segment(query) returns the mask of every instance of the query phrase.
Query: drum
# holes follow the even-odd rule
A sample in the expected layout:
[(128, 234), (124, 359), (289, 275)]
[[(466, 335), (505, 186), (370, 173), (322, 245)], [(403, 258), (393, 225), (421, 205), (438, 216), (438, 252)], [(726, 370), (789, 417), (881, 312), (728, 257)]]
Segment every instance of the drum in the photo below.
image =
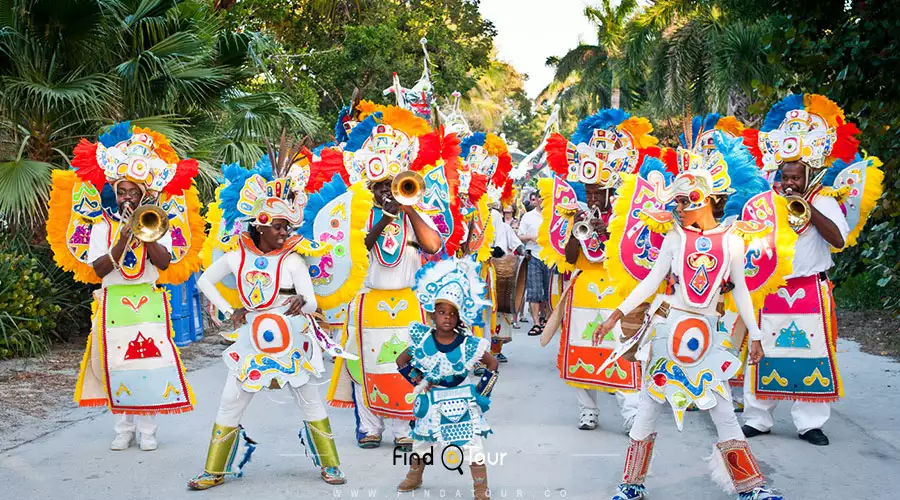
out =
[(496, 274), (497, 313), (517, 314), (525, 298), (527, 267), (527, 261), (521, 257), (512, 254), (508, 254), (501, 258), (493, 258), (492, 261)]

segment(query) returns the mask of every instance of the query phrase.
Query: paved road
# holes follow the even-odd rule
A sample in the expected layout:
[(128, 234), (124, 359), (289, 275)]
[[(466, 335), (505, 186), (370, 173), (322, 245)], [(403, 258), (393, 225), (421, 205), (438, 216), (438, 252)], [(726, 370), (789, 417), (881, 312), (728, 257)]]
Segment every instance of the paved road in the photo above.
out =
[[(0, 483), (5, 489), (3, 498), (22, 500), (37, 499), (134, 499), (262, 498), (268, 500), (287, 498), (398, 498), (394, 488), (404, 475), (405, 467), (392, 465), (392, 447), (366, 451), (356, 448), (352, 432), (353, 414), (351, 410), (329, 409), (349, 484), (335, 488), (322, 483), (296, 438), (300, 417), (287, 393), (259, 394), (244, 417), (244, 425), (260, 445), (245, 477), (206, 492), (187, 492), (185, 482), (202, 468), (210, 431), (225, 373), (219, 363), (192, 373), (190, 379), (198, 398), (198, 410), (185, 415), (160, 417), (159, 450), (145, 453), (136, 448), (116, 453), (107, 450), (112, 436), (112, 415), (81, 410), (84, 419), (0, 455)], [(574, 395), (558, 380), (555, 369), (556, 350), (539, 348), (537, 340), (517, 331), (516, 340), (505, 349), (512, 361), (504, 366), (488, 417), (496, 431), (488, 441), (489, 452), (506, 453), (503, 464), (488, 469), (495, 498), (539, 498), (605, 499), (619, 479), (628, 440), (619, 422), (613, 396), (603, 396), (599, 430), (579, 431)], [(896, 499), (892, 479), (900, 468), (900, 363), (859, 352), (854, 343), (842, 341), (838, 347), (847, 397), (836, 406), (826, 430), (833, 445), (817, 448), (797, 439), (785, 405), (777, 410), (778, 423), (772, 435), (754, 439), (753, 447), (770, 482), (790, 499)], [(647, 485), (655, 499), (728, 499), (708, 478), (704, 457), (710, 454), (715, 429), (705, 414), (693, 413), (687, 416), (684, 432), (679, 435), (671, 418), (660, 418), (657, 454)], [(426, 490), (400, 498), (471, 498), (469, 476), (435, 467), (426, 470)]]

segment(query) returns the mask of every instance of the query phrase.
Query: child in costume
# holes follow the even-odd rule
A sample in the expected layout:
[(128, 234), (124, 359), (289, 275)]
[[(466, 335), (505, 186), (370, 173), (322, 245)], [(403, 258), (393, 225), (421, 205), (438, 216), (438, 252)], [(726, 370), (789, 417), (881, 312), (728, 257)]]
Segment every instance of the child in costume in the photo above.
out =
[[(463, 450), (464, 459), (469, 462), (474, 483), (475, 500), (489, 499), (483, 440), (491, 431), (483, 415), (489, 405), (489, 397), (498, 375), (498, 361), (488, 352), (489, 340), (472, 336), (471, 327), (482, 322), (484, 308), (491, 306), (486, 297), (486, 285), (479, 275), (479, 266), (472, 257), (462, 259), (452, 258), (422, 267), (416, 277), (415, 292), (424, 309), (431, 314), (434, 327), (413, 321), (409, 326), (411, 345), (396, 360), (399, 372), (412, 384), (416, 386), (414, 407), (413, 450), (407, 475), (397, 488), (402, 493), (420, 488), (425, 465), (420, 457), (430, 451), (440, 456), (440, 449), (434, 450), (435, 446), (455, 445)], [(477, 387), (467, 382), (468, 374), (475, 364), (481, 362), (485, 367)]]
[[(751, 341), (750, 362), (755, 363), (762, 359), (761, 334), (754, 322), (754, 295), (759, 300), (789, 272), (793, 234), (787, 226), (786, 202), (771, 191), (741, 141), (716, 133), (716, 154), (706, 157), (686, 149), (677, 151), (680, 173), (668, 187), (655, 175), (648, 181), (628, 176), (622, 184), (607, 245), (608, 266), (616, 268), (620, 290), (629, 291), (627, 297), (594, 332), (593, 340), (596, 345), (626, 314), (655, 294), (642, 330), (618, 347), (599, 370), (611, 365), (620, 355), (638, 345), (638, 359), (647, 359), (638, 411), (631, 429), (623, 480), (613, 500), (633, 500), (647, 497), (644, 481), (654, 448), (656, 419), (664, 403), (671, 405), (677, 425), (681, 431), (685, 411), (691, 404), (708, 411), (718, 431), (718, 443), (714, 446), (711, 467), (715, 481), (742, 500), (779, 500), (783, 498), (769, 489), (733, 412), (728, 381), (741, 364), (728, 350), (727, 336), (716, 328), (726, 303), (737, 310), (748, 326)], [(639, 283), (628, 281), (626, 270), (632, 269), (641, 248), (651, 251), (650, 268)], [(644, 226), (665, 235), (661, 243), (658, 237), (636, 239)], [(663, 208), (674, 202), (674, 212), (653, 212), (652, 207)], [(665, 293), (656, 294), (668, 277)]]
[[(238, 228), (236, 234), (227, 232), (224, 237), (214, 230), (209, 236), (225, 253), (211, 263), (198, 282), (201, 292), (239, 328), (232, 337), (236, 342), (223, 353), (223, 359), (229, 369), (212, 433), (204, 472), (189, 481), (188, 488), (201, 491), (222, 484), (226, 475), (239, 475), (256, 446), (244, 433), (240, 420), (257, 391), (289, 388), (304, 417), (301, 438), (326, 484), (341, 484), (345, 482), (327, 413), (315, 381), (324, 375), (323, 350), (334, 356), (355, 358), (333, 342), (311, 314), (317, 310), (317, 301), (308, 265), (301, 256), (322, 255), (326, 247), (293, 231), (304, 222), (305, 188), (309, 175), (308, 164), (293, 162), (294, 154), (275, 159), (274, 155), (262, 159), (252, 171), (235, 164), (224, 168), (226, 183), (219, 193), (218, 207), (222, 214), (222, 222), (216, 221), (213, 227)], [(236, 282), (241, 307), (234, 308), (216, 286), (231, 276)], [(247, 452), (239, 466), (233, 464), (242, 435), (247, 443)]]
[(117, 417), (111, 450), (127, 450), (135, 441), (135, 433), (140, 433), (140, 449), (147, 451), (157, 449), (155, 414), (192, 411), (194, 399), (173, 338), (168, 294), (156, 284), (184, 282), (199, 266), (199, 253), (205, 224), (199, 213), (200, 204), (192, 182), (198, 170), (196, 160), (180, 160), (164, 135), (123, 122), (114, 125), (93, 144), (84, 139), (74, 148), (73, 171), (55, 170), (47, 224), (48, 240), (60, 267), (74, 273), (77, 281), (102, 284), (94, 294), (93, 322), (76, 387), (75, 400), (80, 406), (107, 406)]
[(777, 188), (787, 196), (791, 207), (792, 226), (797, 233), (794, 268), (785, 285), (767, 296), (759, 315), (759, 326), (762, 331), (765, 356), (759, 364), (747, 366), (744, 382), (744, 433), (748, 438), (769, 433), (774, 423), (772, 413), (779, 401), (792, 401), (791, 416), (800, 438), (816, 445), (827, 445), (829, 441), (822, 428), (830, 416), (830, 404), (843, 396), (843, 389), (836, 359), (837, 322), (831, 283), (825, 273), (833, 266), (832, 254), (854, 245), (881, 193), (883, 174), (879, 169), (881, 162), (875, 157), (862, 158), (857, 155), (858, 141), (853, 137), (860, 132), (852, 123), (845, 123), (843, 111), (833, 102), (820, 95), (789, 95), (771, 109), (760, 131), (747, 131), (746, 135), (763, 169), (778, 179)]
[[(612, 334), (597, 346), (590, 345), (598, 316), (601, 322), (614, 308), (618, 300), (605, 266), (605, 248), (613, 191), (620, 181), (620, 175), (638, 172), (640, 162), (662, 164), (659, 160), (646, 154), (647, 149), (656, 145), (657, 139), (650, 135), (652, 127), (646, 118), (632, 117), (620, 110), (606, 109), (581, 121), (570, 142), (557, 132), (548, 138), (545, 148), (548, 165), (558, 176), (539, 180), (540, 196), (543, 200), (543, 222), (538, 233), (538, 244), (542, 249), (539, 257), (562, 273), (574, 272), (569, 284), (541, 337), (541, 345), (547, 345), (558, 330), (562, 332), (557, 363), (561, 379), (574, 388), (580, 410), (579, 429), (588, 430), (597, 428), (599, 413), (597, 394), (602, 391), (615, 393), (626, 429), (630, 426), (637, 410), (641, 376), (640, 363), (622, 359), (603, 372), (596, 370), (617, 345)], [(631, 331), (641, 324), (647, 305), (642, 303), (626, 320)]]

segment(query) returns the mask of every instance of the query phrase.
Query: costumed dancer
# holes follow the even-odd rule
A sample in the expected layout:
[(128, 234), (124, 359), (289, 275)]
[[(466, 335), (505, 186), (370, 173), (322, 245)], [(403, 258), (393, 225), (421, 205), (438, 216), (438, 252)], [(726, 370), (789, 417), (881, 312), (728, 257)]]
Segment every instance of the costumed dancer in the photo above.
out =
[(792, 401), (791, 417), (801, 438), (815, 445), (828, 445), (828, 439), (821, 429), (830, 416), (830, 404), (844, 395), (836, 357), (837, 323), (831, 283), (825, 273), (833, 266), (832, 254), (854, 245), (881, 193), (883, 176), (878, 158), (857, 156), (857, 127), (845, 120), (843, 110), (822, 95), (789, 95), (771, 109), (759, 131), (746, 131), (747, 138), (764, 172), (775, 172), (776, 187), (788, 197), (792, 226), (799, 236), (796, 243), (794, 268), (786, 283), (768, 296), (759, 314), (759, 326), (763, 335), (762, 345), (766, 355), (758, 365), (748, 366), (744, 382), (744, 432), (747, 438), (769, 433), (774, 423), (772, 413), (779, 401)]
[[(343, 149), (344, 164), (352, 182), (366, 181), (374, 197), (374, 205), (367, 220), (365, 244), (369, 253), (369, 266), (364, 289), (349, 304), (343, 341), (346, 351), (361, 355), (359, 360), (337, 360), (328, 397), (330, 405), (355, 408), (357, 415), (357, 443), (362, 448), (374, 448), (380, 446), (385, 426), (390, 425), (395, 445), (409, 447), (413, 443), (409, 436), (413, 397), (406, 382), (396, 370), (395, 359), (409, 344), (408, 325), (411, 321), (424, 321), (425, 314), (411, 289), (422, 263), (422, 253), (433, 254), (441, 249), (441, 238), (430, 217), (421, 215), (414, 206), (420, 200), (415, 194), (422, 181), (417, 174), (408, 171), (419, 151), (419, 136), (431, 132), (427, 122), (406, 110), (391, 106), (378, 106), (364, 100), (361, 104), (360, 123), (353, 128)], [(402, 205), (392, 192), (392, 185), (402, 200)]]
[[(612, 197), (622, 175), (637, 173), (641, 163), (654, 163), (660, 171), (663, 165), (661, 161), (645, 153), (658, 142), (651, 134), (652, 127), (646, 118), (630, 116), (622, 110), (606, 109), (581, 121), (570, 141), (557, 133), (550, 135), (545, 146), (548, 165), (556, 174), (555, 178), (539, 180), (540, 197), (543, 201), (543, 220), (536, 241), (541, 248), (540, 259), (561, 273), (574, 272), (541, 337), (541, 345), (547, 345), (559, 329), (561, 334), (557, 364), (561, 379), (575, 389), (580, 410), (579, 429), (590, 430), (598, 426), (599, 411), (597, 397), (598, 391), (616, 393), (626, 430), (630, 426), (637, 411), (641, 376), (640, 364), (623, 358), (602, 372), (597, 369), (615, 349), (620, 332), (610, 333), (597, 345), (592, 345), (592, 334), (598, 323), (604, 321), (619, 302), (604, 264)], [(629, 338), (641, 324), (648, 304), (640, 304), (624, 319), (623, 326)], [(653, 153), (658, 155), (658, 148), (653, 148)]]
[[(401, 493), (421, 488), (425, 464), (422, 458), (427, 453), (443, 455), (444, 447), (452, 445), (461, 448), (463, 456), (458, 459), (469, 463), (474, 484), (474, 499), (489, 500), (483, 439), (492, 432), (483, 415), (489, 408), (489, 398), (498, 376), (498, 361), (488, 352), (489, 342), (473, 335), (471, 327), (484, 319), (483, 309), (490, 306), (485, 283), (480, 277), (479, 266), (471, 256), (462, 259), (454, 258), (426, 265), (417, 273), (415, 292), (424, 309), (430, 313), (431, 323), (412, 322), (409, 326), (411, 344), (396, 360), (398, 370), (415, 388), (413, 452), (410, 456), (410, 467), (406, 477), (397, 487)], [(477, 385), (468, 384), (468, 373), (477, 362), (486, 366)]]
[(107, 406), (117, 417), (111, 450), (125, 450), (135, 442), (135, 433), (140, 433), (140, 449), (147, 451), (157, 449), (155, 413), (183, 413), (193, 409), (194, 397), (185, 378), (185, 371), (172, 337), (171, 310), (166, 292), (155, 285), (183, 283), (200, 267), (199, 255), (205, 225), (193, 180), (199, 170), (195, 159), (180, 160), (164, 135), (123, 122), (115, 124), (94, 143), (84, 139), (75, 147), (71, 171), (54, 171), (47, 227), (48, 239), (58, 266), (74, 273), (76, 281), (102, 284), (94, 294), (92, 325), (75, 390), (75, 401), (81, 406)]
[[(626, 457), (623, 479), (613, 500), (646, 499), (644, 483), (656, 440), (655, 423), (664, 402), (671, 406), (678, 429), (682, 429), (685, 410), (692, 404), (709, 412), (718, 433), (710, 463), (714, 481), (743, 500), (782, 499), (769, 489), (734, 414), (727, 382), (739, 367), (739, 360), (727, 351), (728, 337), (716, 327), (725, 307), (735, 308), (748, 326), (751, 341), (750, 362), (757, 363), (763, 356), (761, 333), (754, 323), (754, 299), (760, 300), (790, 272), (794, 236), (787, 224), (786, 202), (769, 188), (740, 139), (730, 139), (718, 132), (715, 136), (716, 152), (707, 158), (684, 148), (677, 152), (680, 174), (666, 187), (660, 173), (650, 173), (650, 182), (634, 176), (624, 176), (610, 226), (611, 237), (606, 246), (607, 268), (619, 292), (631, 292), (595, 331), (592, 339), (596, 345), (633, 309), (655, 295), (644, 324), (637, 334), (623, 342), (601, 367), (601, 371), (612, 365), (619, 356), (637, 346), (637, 358), (646, 361), (638, 412), (629, 434), (631, 441)], [(675, 212), (653, 211), (674, 202)], [(664, 294), (656, 292), (669, 278)], [(715, 216), (724, 202), (721, 218)], [(642, 230), (653, 230), (654, 238)]]
[[(262, 158), (251, 171), (234, 164), (223, 167), (225, 182), (218, 192), (213, 216), (217, 216), (209, 236), (210, 246), (220, 254), (208, 267), (197, 283), (201, 291), (238, 328), (230, 337), (234, 342), (223, 354), (223, 360), (229, 369), (212, 432), (204, 471), (188, 482), (189, 489), (201, 490), (220, 485), (229, 474), (240, 477), (256, 446), (245, 434), (240, 420), (257, 391), (289, 388), (304, 418), (300, 436), (316, 466), (320, 467), (322, 480), (330, 484), (345, 483), (327, 414), (315, 381), (324, 375), (323, 350), (334, 356), (354, 358), (333, 342), (311, 314), (317, 310), (317, 299), (312, 280), (312, 266), (321, 272), (323, 258), (330, 255), (336, 245), (349, 246), (350, 239), (324, 244), (306, 237), (322, 226), (340, 229), (351, 235), (353, 214), (368, 209), (367, 194), (363, 189), (348, 190), (339, 177), (334, 180), (344, 188), (344, 192), (321, 193), (309, 207), (304, 189), (310, 176), (308, 162), (298, 157), (298, 152), (283, 142), (278, 156), (273, 152)], [(217, 287), (227, 278), (234, 279), (239, 306), (235, 307)], [(233, 464), (242, 438), (246, 443), (246, 451), (240, 464)], [(332, 266), (349, 273), (353, 267), (342, 261)], [(326, 209), (328, 203), (336, 204), (344, 211)], [(356, 192), (362, 200), (355, 205), (351, 199)], [(305, 216), (303, 207), (319, 209)], [(348, 247), (339, 253), (353, 254)], [(310, 259), (309, 267), (301, 255)]]

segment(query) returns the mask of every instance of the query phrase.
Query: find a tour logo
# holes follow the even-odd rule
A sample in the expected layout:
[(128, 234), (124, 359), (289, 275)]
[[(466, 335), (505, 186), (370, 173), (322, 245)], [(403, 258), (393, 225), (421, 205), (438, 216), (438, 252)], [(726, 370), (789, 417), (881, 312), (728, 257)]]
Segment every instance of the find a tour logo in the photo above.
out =
[(486, 464), (495, 466), (502, 465), (507, 454), (503, 452), (499, 453), (486, 453), (482, 451), (469, 450), (465, 453), (463, 447), (453, 444), (448, 444), (443, 447), (437, 460), (433, 448), (420, 454), (416, 452), (406, 452), (402, 446), (395, 446), (393, 450), (393, 465), (409, 466), (412, 459), (417, 458), (425, 465), (433, 465), (438, 462), (449, 471), (456, 471), (461, 475), (465, 474), (462, 469), (463, 465), (477, 465)]

